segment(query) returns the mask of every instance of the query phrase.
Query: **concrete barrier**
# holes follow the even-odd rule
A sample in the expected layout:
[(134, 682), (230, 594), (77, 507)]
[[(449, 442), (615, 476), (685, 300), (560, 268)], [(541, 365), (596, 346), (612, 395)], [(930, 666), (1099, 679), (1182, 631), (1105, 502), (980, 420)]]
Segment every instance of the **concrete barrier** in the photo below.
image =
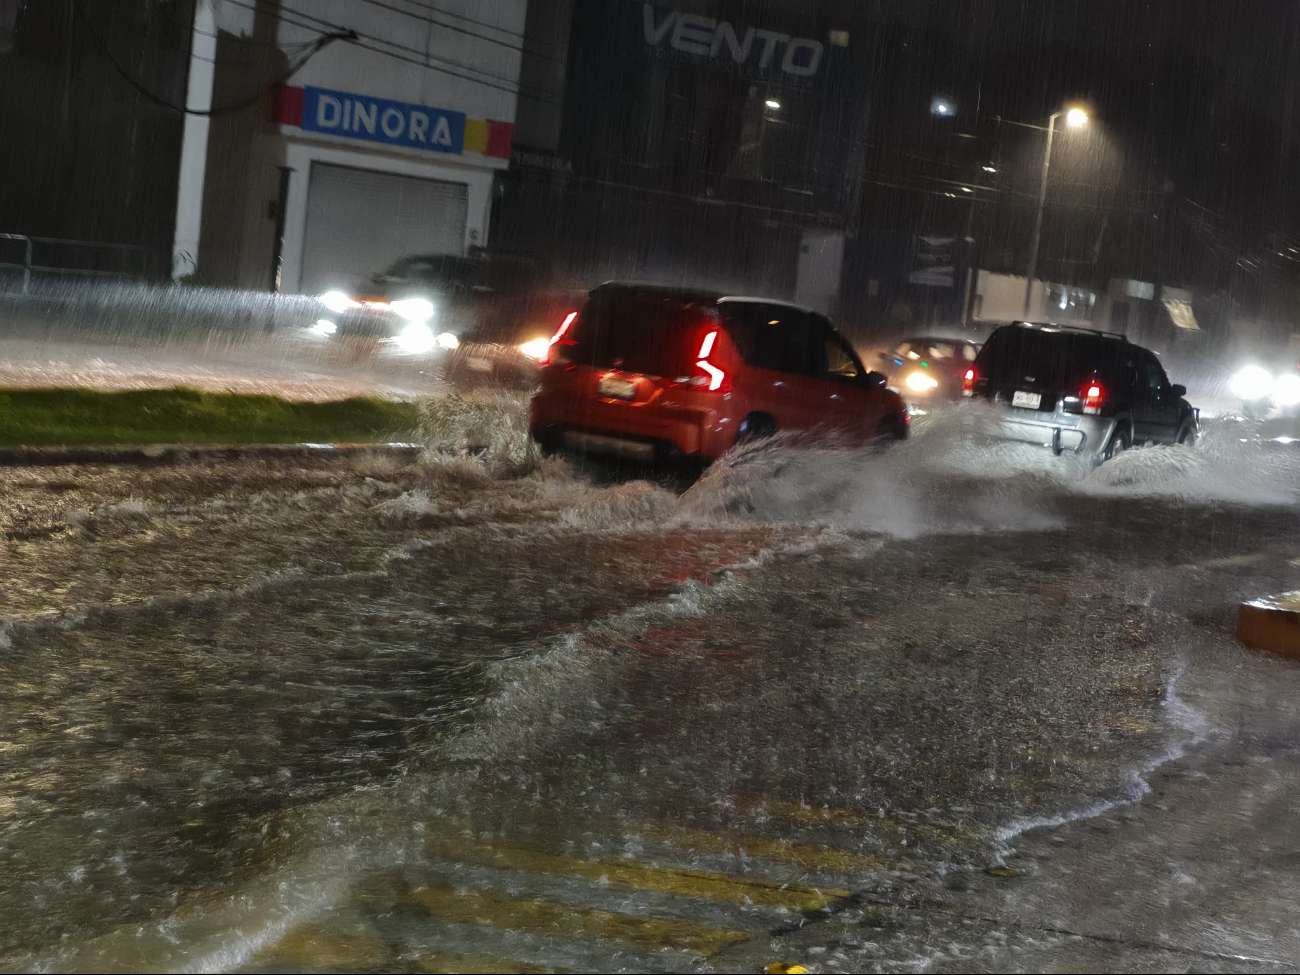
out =
[(1300, 659), (1300, 590), (1269, 597), (1265, 597), (1242, 604), (1239, 611), (1237, 627), (1237, 636), (1239, 640), (1249, 646), (1294, 658)]

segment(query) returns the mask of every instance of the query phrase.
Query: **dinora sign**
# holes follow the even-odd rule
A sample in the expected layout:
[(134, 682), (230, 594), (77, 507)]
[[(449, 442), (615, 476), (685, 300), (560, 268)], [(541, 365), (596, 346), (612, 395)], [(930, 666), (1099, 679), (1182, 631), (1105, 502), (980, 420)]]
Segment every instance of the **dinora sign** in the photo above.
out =
[(671, 10), (658, 15), (652, 3), (642, 4), (644, 42), (654, 48), (668, 47), (680, 53), (714, 59), (728, 59), (743, 67), (755, 67), (766, 72), (777, 64), (784, 73), (799, 77), (811, 77), (818, 71), (824, 52), (823, 43), (807, 38), (799, 38), (766, 29), (744, 28), (739, 30), (727, 21)]
[(466, 116), (461, 113), (385, 99), (323, 89), (307, 86), (303, 90), (301, 129), (352, 138), (455, 154), (463, 153)]

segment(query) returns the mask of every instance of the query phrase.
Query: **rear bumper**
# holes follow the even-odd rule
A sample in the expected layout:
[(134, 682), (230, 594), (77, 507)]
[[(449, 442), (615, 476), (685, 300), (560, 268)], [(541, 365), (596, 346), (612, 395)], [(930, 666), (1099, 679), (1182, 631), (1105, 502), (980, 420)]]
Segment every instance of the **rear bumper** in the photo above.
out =
[(1050, 448), (1057, 454), (1068, 452), (1079, 454), (1100, 452), (1108, 441), (1115, 427), (1116, 419), (1097, 416), (1070, 414), (1059, 412), (1042, 414), (1010, 407), (996, 407), (986, 422), (984, 433), (994, 439), (1035, 445)]
[[(706, 394), (686, 394), (686, 400), (669, 407), (647, 407), (583, 399), (545, 390), (533, 397), (530, 407), (530, 426), (533, 437), (541, 442), (574, 450), (649, 461), (667, 461), (678, 458), (694, 458), (710, 462), (731, 447), (736, 438), (735, 425), (729, 411), (719, 408), (729, 406), (729, 397)], [(690, 397), (708, 396), (708, 403), (696, 404)]]

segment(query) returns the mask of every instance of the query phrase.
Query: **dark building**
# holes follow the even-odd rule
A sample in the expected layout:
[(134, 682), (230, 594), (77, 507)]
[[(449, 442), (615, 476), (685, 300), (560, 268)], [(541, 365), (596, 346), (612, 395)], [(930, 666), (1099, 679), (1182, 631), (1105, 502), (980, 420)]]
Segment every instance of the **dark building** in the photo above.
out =
[[(6, 32), (7, 48), (0, 55), (0, 232), (40, 238), (33, 247), (34, 264), (69, 269), (165, 278), (170, 269), (183, 115), (145, 96), (114, 67), (113, 60), (161, 101), (180, 106), (185, 101), (193, 0), (46, 0), (17, 6), (12, 30)], [(0, 263), (21, 263), (23, 242), (0, 240)], [(102, 248), (67, 240), (112, 245)]]
[(849, 19), (808, 6), (731, 2), (668, 7), (625, 0), (541, 0), (531, 5), (512, 170), (501, 181), (494, 224), (496, 246), (552, 253), (562, 272), (588, 282), (620, 276), (721, 286), (786, 296), (798, 294), (817, 304), (837, 294), (841, 244), (856, 222), (868, 114), (866, 49)]

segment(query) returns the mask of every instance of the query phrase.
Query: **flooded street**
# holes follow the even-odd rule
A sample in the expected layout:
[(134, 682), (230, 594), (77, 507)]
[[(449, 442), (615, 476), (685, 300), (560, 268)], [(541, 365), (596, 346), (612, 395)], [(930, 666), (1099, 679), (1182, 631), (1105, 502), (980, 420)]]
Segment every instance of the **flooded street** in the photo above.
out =
[[(507, 432), (482, 452), (453, 449), (478, 438), (451, 423), (417, 463), (382, 457), (6, 470), (1, 876), (7, 970), (569, 970), (756, 971), (777, 960), (816, 970), (1053, 970), (1080, 966), (1250, 971), (1291, 966), (1288, 799), (1296, 768), (1292, 665), (1243, 652), (1230, 634), (1238, 599), (1293, 585), (1295, 510), (1290, 456), (1213, 438), (1196, 453), (1150, 448), (1090, 475), (964, 442), (960, 424), (941, 416), (883, 457), (777, 444), (725, 459), (682, 495), (652, 482), (576, 474), (565, 461), (532, 458)], [(1220, 926), (1183, 925), (1216, 910)]]

